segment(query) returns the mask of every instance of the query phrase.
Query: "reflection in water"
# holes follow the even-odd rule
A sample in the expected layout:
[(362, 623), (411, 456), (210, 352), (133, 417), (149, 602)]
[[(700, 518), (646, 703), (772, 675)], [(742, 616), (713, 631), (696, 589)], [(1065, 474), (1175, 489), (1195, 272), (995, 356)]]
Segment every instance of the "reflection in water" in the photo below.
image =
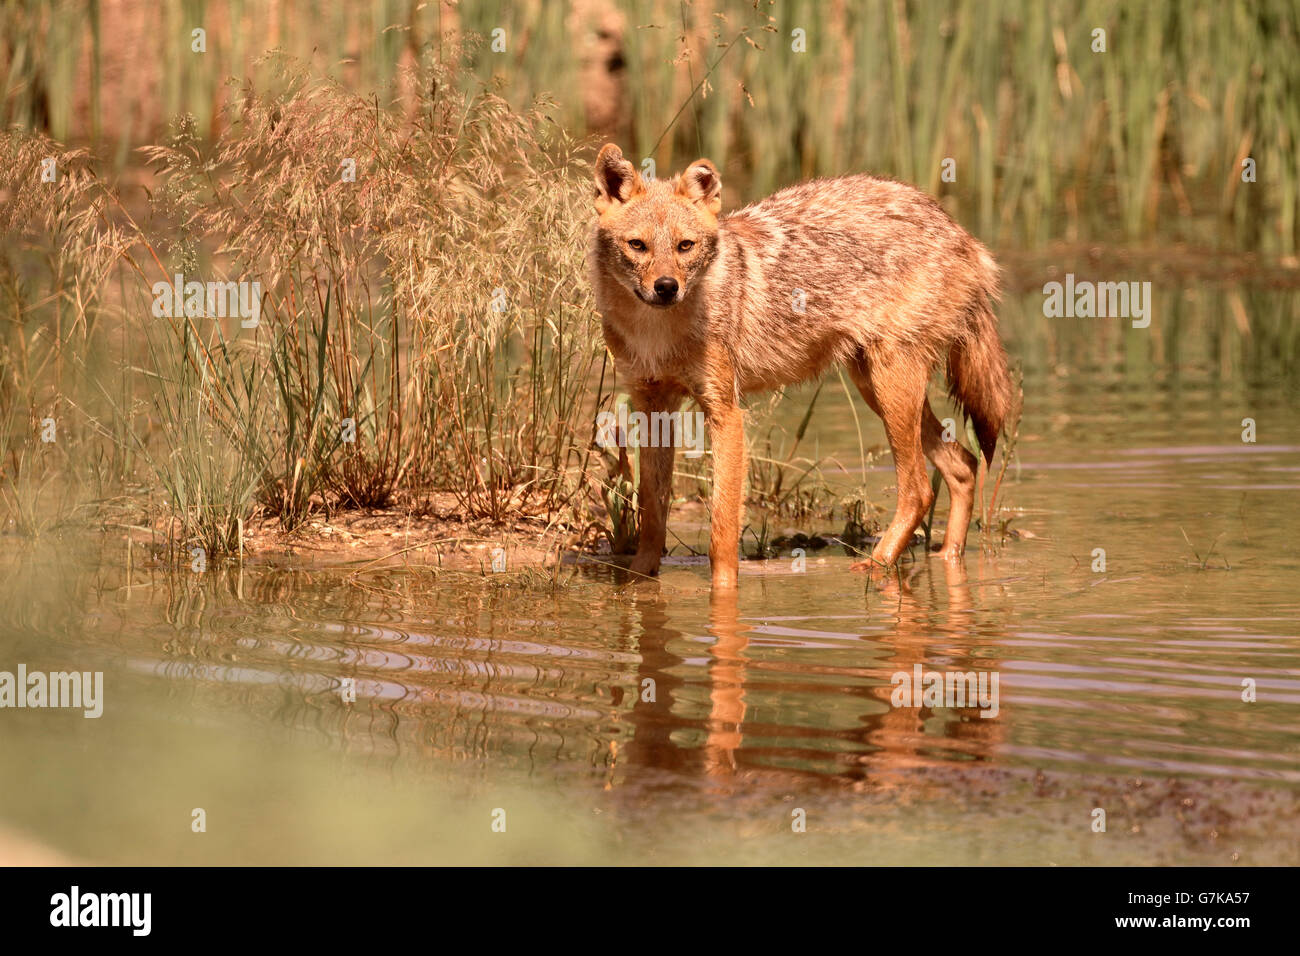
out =
[(711, 774), (730, 773), (736, 769), (736, 754), (744, 741), (746, 664), (744, 656), (748, 643), (749, 626), (741, 624), (738, 614), (738, 594), (734, 590), (712, 593), (710, 597), (710, 622), (715, 641), (712, 648), (712, 659), (707, 668), (710, 707), (705, 723), (707, 735), (703, 745), (704, 767)]
[[(707, 658), (697, 663), (703, 692), (691, 695), (673, 673), (689, 663), (666, 649), (671, 643), (680, 646), (684, 635), (670, 625), (669, 600), (648, 584), (636, 600), (641, 665), (636, 673), (639, 688), (653, 688), (654, 701), (639, 700), (631, 712), (635, 729), (623, 760), (630, 764), (682, 771), (697, 770), (714, 777), (769, 771), (809, 773), (882, 786), (898, 786), (901, 771), (956, 756), (966, 760), (989, 758), (1006, 724), (980, 719), (974, 706), (942, 710), (942, 717), (926, 708), (889, 707), (890, 677), (897, 672), (912, 673), (914, 665), (943, 672), (987, 670), (996, 663), (964, 652), (954, 653), (948, 637), (964, 633), (972, 608), (966, 568), (938, 563), (885, 586), (879, 593), (866, 595), (865, 605), (877, 604), (876, 616), (888, 615), (890, 627), (875, 639), (861, 639), (859, 658), (848, 666), (833, 666), (814, 657), (802, 662), (788, 657), (776, 666), (761, 653), (750, 654), (751, 634), (770, 638), (806, 637), (853, 638), (851, 633), (824, 634), (790, 627), (794, 619), (775, 625), (744, 620), (736, 591), (709, 595), (708, 623), (711, 640)], [(834, 694), (836, 709), (846, 712), (841, 726), (784, 723), (770, 715), (781, 713), (783, 700)], [(914, 593), (917, 576), (934, 592), (934, 572), (943, 579), (947, 601), (922, 604)], [(693, 699), (705, 703), (694, 718)], [(864, 605), (862, 622), (871, 617)]]

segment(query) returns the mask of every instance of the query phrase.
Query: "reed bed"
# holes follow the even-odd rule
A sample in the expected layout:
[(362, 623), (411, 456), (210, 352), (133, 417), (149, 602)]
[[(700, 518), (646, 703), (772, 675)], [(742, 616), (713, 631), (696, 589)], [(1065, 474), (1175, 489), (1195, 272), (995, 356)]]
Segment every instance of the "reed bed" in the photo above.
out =
[[(250, 0), (229, 4), (107, 5), (66, 0), (33, 0), (0, 7), (0, 124), (43, 130), (62, 140), (107, 145), (125, 163), (129, 145), (155, 142), (172, 117), (190, 113), (207, 139), (218, 135), (232, 91), (225, 78), (249, 76), (262, 89), (277, 79), (258, 59), (263, 50), (279, 49), (381, 104), (415, 110), (419, 94), (404, 71), (429, 50), (450, 50), (461, 36), (481, 36), (471, 67), (518, 110), (545, 88), (557, 97), (552, 117), (568, 130), (618, 136), (626, 149), (668, 170), (705, 153), (722, 166), (734, 200), (748, 200), (799, 178), (863, 169), (897, 176), (943, 196), (953, 212), (992, 245), (1115, 239), (1170, 239), (1293, 256), (1300, 236), (1300, 74), (1292, 64), (1300, 33), (1300, 9), (1287, 0), (1234, 4), (1105, 1), (953, 0), (946, 2), (779, 0), (595, 0), (451, 3), (386, 0), (319, 9), (300, 0)], [(193, 52), (192, 29), (205, 28), (205, 53)], [(1255, 162), (1256, 183), (1242, 182), (1244, 160)], [(602, 43), (605, 61), (594, 61), (590, 50)]]

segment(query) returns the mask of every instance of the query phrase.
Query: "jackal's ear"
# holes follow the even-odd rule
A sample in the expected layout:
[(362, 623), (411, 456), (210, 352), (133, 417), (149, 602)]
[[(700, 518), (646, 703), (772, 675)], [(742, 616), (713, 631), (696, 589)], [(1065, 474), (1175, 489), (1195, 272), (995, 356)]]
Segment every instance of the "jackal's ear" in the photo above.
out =
[(644, 191), (644, 185), (635, 167), (625, 159), (619, 147), (612, 142), (602, 147), (595, 162), (594, 175), (596, 189), (595, 204), (598, 212), (603, 213), (612, 205), (625, 202)]
[(721, 183), (719, 173), (708, 159), (699, 159), (693, 163), (681, 174), (677, 188), (677, 194), (704, 205), (714, 216), (719, 215), (721, 208)]

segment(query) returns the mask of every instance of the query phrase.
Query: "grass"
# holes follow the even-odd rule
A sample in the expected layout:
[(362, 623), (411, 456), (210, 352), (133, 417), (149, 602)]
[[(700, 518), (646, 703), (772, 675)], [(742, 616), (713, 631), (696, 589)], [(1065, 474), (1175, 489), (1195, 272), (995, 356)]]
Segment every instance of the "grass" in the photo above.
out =
[[(604, 355), (582, 271), (588, 178), (577, 143), (549, 122), (543, 104), (519, 113), (488, 89), (469, 86), (432, 59), (411, 71), (420, 106), (412, 115), (385, 109), (276, 56), (277, 94), (243, 87), (229, 105), (229, 121), (215, 143), (203, 141), (192, 118), (181, 118), (166, 143), (142, 150), (155, 176), (148, 199), (102, 180), (84, 152), (68, 152), (44, 137), (12, 130), (3, 141), (10, 160), (0, 185), (5, 197), (32, 197), (43, 157), (56, 155), (62, 175), (39, 200), (5, 204), (5, 223), (24, 242), (5, 272), (6, 361), (4, 502), (19, 527), (30, 526), (39, 406), (76, 393), (59, 425), (84, 427), (93, 443), (140, 468), (121, 479), (154, 489), (170, 511), (175, 543), (204, 547), (211, 556), (236, 551), (240, 524), (264, 512), (292, 531), (315, 512), (345, 507), (384, 507), (399, 493), (452, 492), (463, 513), (495, 521), (522, 514), (538, 516), (561, 530), (583, 522), (600, 487), (589, 448), (596, 404), (609, 398), (591, 387)], [(204, 312), (160, 315), (151, 295), (177, 273), (187, 281), (257, 282), (262, 306), (256, 327)], [(110, 325), (120, 362), (112, 371), (85, 368), (92, 330)], [(355, 181), (341, 171), (355, 161)]]
[[(865, 169), (898, 176), (944, 197), (951, 211), (993, 244), (1111, 239), (1116, 221), (1130, 240), (1177, 232), (1186, 241), (1294, 256), (1300, 236), (1300, 79), (1290, 65), (1300, 29), (1300, 11), (1286, 0), (1220, 6), (1177, 2), (960, 0), (947, 4), (874, 1), (826, 6), (813, 0), (637, 0), (589, 3), (590, 16), (570, 17), (567, 5), (495, 0), (459, 5), (381, 0), (309, 16), (279, 1), (246, 2), (234, 6), (164, 5), (155, 24), (145, 8), (109, 24), (97, 5), (39, 0), (0, 8), (0, 121), (113, 148), (119, 163), (129, 159), (128, 146), (155, 141), (173, 116), (191, 114), (210, 140), (223, 128), (234, 93), (225, 77), (246, 76), (261, 90), (284, 81), (260, 54), (279, 48), (381, 105), (417, 112), (422, 92), (406, 70), (430, 50), (448, 51), (469, 34), (486, 38), (472, 50), (472, 69), (519, 111), (543, 88), (557, 95), (556, 121), (581, 135), (602, 111), (600, 96), (618, 96), (624, 112), (614, 131), (627, 150), (668, 170), (707, 153), (745, 200), (799, 178)], [(586, 53), (594, 43), (612, 43), (623, 66), (604, 88)], [(148, 27), (151, 56), (131, 58), (118, 34)], [(1242, 183), (1242, 160), (1255, 160), (1258, 181)], [(194, 53), (191, 30), (206, 28), (206, 52)], [(617, 23), (612, 36), (596, 37), (608, 11)], [(941, 177), (944, 159), (955, 160), (956, 182)], [(1094, 50), (1096, 29), (1105, 30), (1105, 53)]]

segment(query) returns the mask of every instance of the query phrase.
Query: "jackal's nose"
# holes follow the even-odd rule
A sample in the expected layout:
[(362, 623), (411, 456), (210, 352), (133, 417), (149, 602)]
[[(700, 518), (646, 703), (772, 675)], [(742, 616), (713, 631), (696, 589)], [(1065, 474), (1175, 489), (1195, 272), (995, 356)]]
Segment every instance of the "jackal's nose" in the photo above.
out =
[(673, 277), (658, 277), (654, 283), (654, 290), (656, 295), (661, 302), (671, 302), (675, 297), (679, 288), (678, 283)]

